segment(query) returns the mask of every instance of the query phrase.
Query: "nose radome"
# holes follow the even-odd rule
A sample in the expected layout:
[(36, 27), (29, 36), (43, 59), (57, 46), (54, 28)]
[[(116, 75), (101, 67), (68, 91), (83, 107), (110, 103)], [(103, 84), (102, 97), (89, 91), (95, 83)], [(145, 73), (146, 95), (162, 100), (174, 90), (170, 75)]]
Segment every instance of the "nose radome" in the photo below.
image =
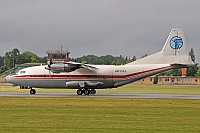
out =
[(5, 79), (7, 82), (10, 78), (10, 75), (9, 75), (5, 77)]

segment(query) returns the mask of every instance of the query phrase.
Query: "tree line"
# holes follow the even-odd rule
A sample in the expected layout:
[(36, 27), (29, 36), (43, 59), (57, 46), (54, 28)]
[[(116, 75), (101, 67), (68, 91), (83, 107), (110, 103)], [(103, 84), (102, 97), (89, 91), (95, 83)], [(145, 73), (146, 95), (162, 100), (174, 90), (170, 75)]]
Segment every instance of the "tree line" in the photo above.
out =
[[(15, 67), (16, 64), (33, 63), (39, 63), (46, 64), (47, 60), (47, 56), (41, 57), (34, 53), (29, 51), (26, 51), (22, 53), (20, 53), (19, 49), (15, 48), (12, 51), (6, 52), (4, 56), (0, 56), (0, 73), (4, 72)], [(128, 63), (136, 60), (136, 58), (135, 56), (132, 58), (125, 56), (119, 55), (121, 56), (116, 56), (116, 57), (111, 55), (101, 56), (100, 57), (93, 55), (86, 55), (88, 56), (84, 56), (75, 58), (71, 58), (68, 60), (72, 61), (86, 64), (87, 63), (101, 65), (101, 64), (108, 65), (120, 65)]]
[[(16, 48), (15, 47), (12, 51), (8, 52), (6, 52), (4, 56), (0, 56), (0, 73), (4, 72), (14, 67), (15, 65), (15, 64), (34, 63), (40, 63), (45, 64), (47, 61), (47, 56), (41, 57), (34, 53), (29, 51), (26, 51), (22, 53)], [(75, 58), (71, 58), (68, 60), (75, 62), (77, 62), (85, 64), (104, 65), (121, 65), (129, 63), (136, 60), (136, 56), (131, 57), (125, 56), (119, 55), (121, 56), (104, 55), (106, 56), (87, 55), (84, 56)], [(195, 63), (195, 65), (191, 66), (187, 69), (187, 76), (200, 76), (200, 68), (198, 67), (198, 63)], [(162, 75), (171, 76), (169, 75), (177, 76), (182, 76), (181, 69), (176, 69), (174, 70), (170, 70), (162, 74)], [(192, 47), (189, 53), (189, 54), (193, 62), (195, 62), (195, 57), (194, 50)], [(143, 54), (141, 58), (148, 56), (147, 54)]]
[(15, 47), (12, 51), (6, 52), (4, 56), (0, 56), (0, 73), (4, 72), (16, 66), (14, 65), (16, 64), (33, 63), (46, 63), (46, 57), (40, 57), (34, 53), (29, 51), (26, 51), (21, 54), (19, 50), (16, 48)]
[(76, 58), (71, 58), (70, 61), (79, 62), (79, 63), (88, 64), (103, 65), (121, 65), (129, 63), (136, 60), (136, 57), (134, 56), (131, 58), (127, 56), (121, 56), (123, 55), (117, 56), (116, 57), (111, 55), (101, 56), (99, 57), (95, 55), (87, 55), (85, 56), (84, 56)]

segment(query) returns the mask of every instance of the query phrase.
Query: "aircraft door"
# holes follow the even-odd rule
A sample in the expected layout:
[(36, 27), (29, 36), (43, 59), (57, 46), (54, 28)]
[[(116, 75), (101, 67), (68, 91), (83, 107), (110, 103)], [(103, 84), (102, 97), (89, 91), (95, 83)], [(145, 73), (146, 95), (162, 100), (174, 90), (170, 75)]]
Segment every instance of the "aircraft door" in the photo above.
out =
[(65, 78), (66, 82), (71, 81), (71, 74), (70, 73), (66, 73), (66, 80)]

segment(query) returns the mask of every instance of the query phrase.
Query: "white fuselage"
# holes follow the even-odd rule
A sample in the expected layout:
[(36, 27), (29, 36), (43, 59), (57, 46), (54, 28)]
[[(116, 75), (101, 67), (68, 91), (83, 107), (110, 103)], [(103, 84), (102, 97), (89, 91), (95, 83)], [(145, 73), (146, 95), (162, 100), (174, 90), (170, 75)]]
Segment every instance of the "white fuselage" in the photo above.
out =
[(143, 65), (122, 65), (118, 66), (110, 65), (91, 65), (97, 68), (95, 71), (90, 70), (85, 68), (81, 68), (71, 72), (54, 73), (44, 68), (48, 66), (47, 65), (31, 67), (22, 69), (18, 73), (11, 75), (7, 76), (6, 79), (8, 82), (14, 85), (43, 88), (71, 88), (78, 89), (82, 87), (89, 89), (97, 89), (110, 88), (114, 88), (130, 83), (141, 79), (155, 74), (166, 71), (173, 68), (174, 67), (169, 64), (147, 64)]

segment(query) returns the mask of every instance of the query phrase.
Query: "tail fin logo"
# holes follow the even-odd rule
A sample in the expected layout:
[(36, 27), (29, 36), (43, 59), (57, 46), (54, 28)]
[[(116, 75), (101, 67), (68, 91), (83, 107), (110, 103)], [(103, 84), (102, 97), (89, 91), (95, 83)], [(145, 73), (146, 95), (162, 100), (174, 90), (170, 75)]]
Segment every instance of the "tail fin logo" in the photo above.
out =
[(179, 37), (179, 36), (175, 36), (171, 38), (170, 42), (170, 46), (171, 48), (176, 50), (181, 49), (182, 45), (183, 47), (183, 42), (182, 38)]

